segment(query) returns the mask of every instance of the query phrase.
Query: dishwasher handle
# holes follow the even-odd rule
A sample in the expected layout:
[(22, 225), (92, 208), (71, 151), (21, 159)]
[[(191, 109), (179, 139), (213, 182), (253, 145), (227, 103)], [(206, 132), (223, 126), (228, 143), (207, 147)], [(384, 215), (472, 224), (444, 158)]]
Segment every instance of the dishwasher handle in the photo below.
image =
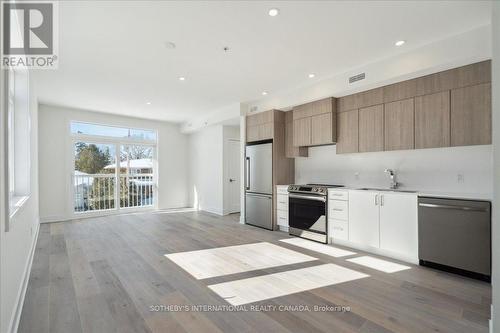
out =
[(437, 204), (423, 203), (419, 203), (420, 208), (421, 207), (434, 208), (443, 209), (460, 210), (464, 211), (483, 212), (487, 212), (490, 210), (487, 208), (482, 208), (463, 206), (457, 206), (451, 205)]

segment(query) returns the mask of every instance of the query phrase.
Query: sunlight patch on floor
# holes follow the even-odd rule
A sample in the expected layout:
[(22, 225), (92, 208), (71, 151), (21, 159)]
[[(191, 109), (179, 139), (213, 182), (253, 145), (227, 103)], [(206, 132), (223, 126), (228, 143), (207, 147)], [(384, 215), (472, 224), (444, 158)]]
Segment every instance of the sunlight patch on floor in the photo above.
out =
[(208, 286), (212, 290), (232, 305), (236, 306), (255, 302), (287, 295), (355, 280), (370, 276), (341, 266), (333, 264), (325, 264), (316, 266), (293, 270), (272, 274), (227, 282)]
[(164, 255), (197, 279), (203, 279), (232, 274), (298, 263), (317, 260), (316, 258), (266, 242), (257, 243), (201, 250), (168, 254)]
[(392, 273), (404, 270), (411, 269), (411, 267), (399, 264), (384, 260), (368, 256), (356, 257), (358, 258), (347, 259), (347, 261), (360, 265), (368, 267), (377, 270), (388, 273)]

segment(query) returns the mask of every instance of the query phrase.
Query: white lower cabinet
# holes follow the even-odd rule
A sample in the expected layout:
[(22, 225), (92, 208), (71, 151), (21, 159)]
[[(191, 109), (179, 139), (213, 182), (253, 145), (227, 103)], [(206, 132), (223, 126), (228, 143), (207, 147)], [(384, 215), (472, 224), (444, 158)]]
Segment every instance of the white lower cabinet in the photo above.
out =
[(288, 208), (288, 185), (277, 185), (277, 195), (276, 206), (277, 224), (280, 230), (284, 231), (288, 231), (289, 227)]
[(340, 240), (348, 240), (348, 221), (346, 220), (340, 220), (330, 219), (329, 222), (329, 226), (332, 239), (333, 238)]
[(330, 243), (335, 240), (348, 241), (349, 219), (349, 206), (348, 208), (349, 193), (347, 190), (333, 189), (328, 189), (328, 205), (327, 209), (328, 221), (328, 239)]
[(378, 199), (380, 195), (376, 192), (366, 191), (350, 191), (349, 196), (349, 241), (367, 246), (379, 248), (380, 244), (379, 211)]
[(418, 242), (417, 195), (410, 194), (390, 193), (382, 193), (380, 199), (380, 248), (386, 250), (404, 255), (413, 258), (418, 258)]
[(278, 210), (277, 213), (277, 222), (278, 226), (288, 228), (288, 211)]
[(349, 241), (364, 249), (368, 250), (372, 249), (381, 250), (376, 253), (384, 255), (392, 256), (398, 259), (409, 261), (414, 263), (418, 262), (418, 228), (417, 195), (413, 193), (406, 193), (385, 191), (381, 192), (358, 190), (352, 190), (349, 194)]

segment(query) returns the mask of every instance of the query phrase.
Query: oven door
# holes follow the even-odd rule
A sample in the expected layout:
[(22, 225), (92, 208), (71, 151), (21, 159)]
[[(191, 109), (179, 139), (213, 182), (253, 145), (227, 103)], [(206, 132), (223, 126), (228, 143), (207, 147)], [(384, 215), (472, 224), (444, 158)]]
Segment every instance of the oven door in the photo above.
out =
[(326, 206), (326, 197), (320, 196), (295, 194), (289, 193), (289, 220), (290, 234), (310, 239), (324, 243), (327, 243), (327, 229)]

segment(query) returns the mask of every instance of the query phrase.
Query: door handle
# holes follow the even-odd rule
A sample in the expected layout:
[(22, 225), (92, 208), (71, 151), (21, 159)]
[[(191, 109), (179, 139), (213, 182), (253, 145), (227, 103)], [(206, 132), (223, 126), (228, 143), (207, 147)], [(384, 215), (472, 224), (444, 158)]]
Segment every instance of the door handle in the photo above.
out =
[(230, 177), (229, 181), (232, 182), (236, 181), (234, 180), (236, 179), (231, 179)]
[(421, 207), (436, 208), (444, 209), (459, 210), (467, 211), (482, 212), (488, 212), (489, 210), (490, 209), (484, 208), (480, 208), (464, 206), (455, 206), (451, 205), (435, 204), (423, 203), (419, 203), (420, 208)]
[(374, 204), (377, 205), (378, 205), (378, 194), (376, 194), (374, 198)]
[(380, 195), (380, 206), (384, 206), (384, 195), (382, 195), (384, 194)]
[(246, 157), (246, 190), (249, 190), (250, 188), (250, 158), (248, 157)]

